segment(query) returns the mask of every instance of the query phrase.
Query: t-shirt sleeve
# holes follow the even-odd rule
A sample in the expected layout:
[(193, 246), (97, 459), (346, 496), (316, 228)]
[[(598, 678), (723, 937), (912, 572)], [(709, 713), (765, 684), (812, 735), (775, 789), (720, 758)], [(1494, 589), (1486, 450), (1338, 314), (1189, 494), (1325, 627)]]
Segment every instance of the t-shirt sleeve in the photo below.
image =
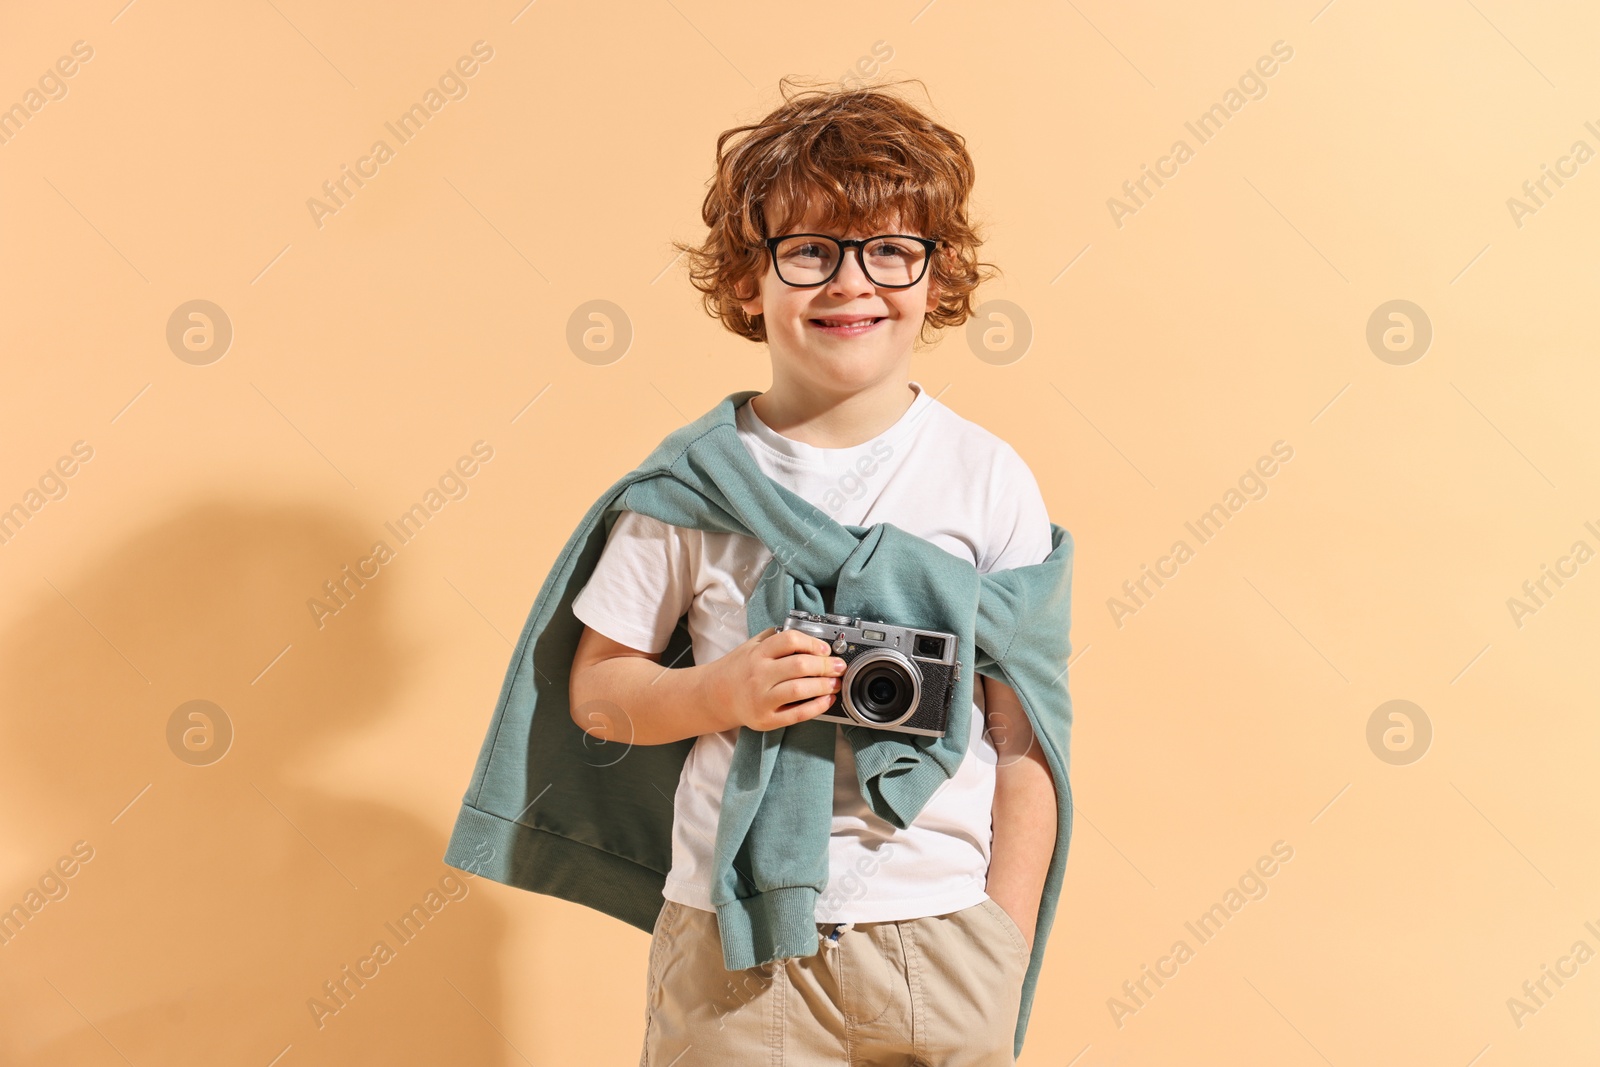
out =
[(1019, 454), (1007, 445), (995, 465), (990, 512), (993, 519), (978, 569), (982, 573), (1041, 563), (1049, 557), (1052, 547), (1051, 521), (1041, 491), (1031, 470)]
[(572, 612), (586, 625), (614, 641), (651, 654), (663, 652), (680, 618), (689, 610), (693, 595), (687, 530), (640, 513), (622, 511), (611, 528), (607, 542), (587, 582), (572, 603)]

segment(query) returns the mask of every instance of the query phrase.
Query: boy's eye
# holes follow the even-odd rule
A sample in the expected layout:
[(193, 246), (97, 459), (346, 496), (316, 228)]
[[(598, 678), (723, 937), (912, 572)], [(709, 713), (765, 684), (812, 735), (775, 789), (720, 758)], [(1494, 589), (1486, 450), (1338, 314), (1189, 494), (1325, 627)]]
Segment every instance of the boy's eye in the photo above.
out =
[(880, 259), (903, 259), (922, 252), (919, 246), (914, 248), (902, 241), (884, 240), (868, 247), (868, 255)]

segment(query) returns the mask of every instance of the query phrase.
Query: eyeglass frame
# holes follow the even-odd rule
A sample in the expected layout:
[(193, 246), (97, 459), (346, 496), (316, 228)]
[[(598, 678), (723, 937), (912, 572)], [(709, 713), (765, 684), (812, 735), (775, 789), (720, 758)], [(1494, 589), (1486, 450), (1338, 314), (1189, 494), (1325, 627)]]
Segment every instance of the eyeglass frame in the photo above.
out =
[[(820, 233), (793, 233), (766, 238), (764, 242), (773, 265), (774, 272), (784, 284), (797, 288), (813, 288), (827, 284), (835, 278), (849, 250), (854, 248), (863, 274), (875, 287), (899, 290), (913, 287), (920, 283), (926, 275), (934, 253), (942, 241), (908, 234), (882, 234), (863, 239), (843, 239)], [(881, 284), (872, 278), (865, 265), (862, 252), (866, 244), (886, 237), (906, 239), (916, 241), (924, 246), (925, 254), (922, 272), (914, 281), (900, 285)], [(827, 277), (817, 282), (804, 284), (793, 283), (783, 278), (776, 259), (776, 247), (780, 242), (796, 237), (816, 237), (831, 241), (838, 247), (838, 258), (834, 268)]]

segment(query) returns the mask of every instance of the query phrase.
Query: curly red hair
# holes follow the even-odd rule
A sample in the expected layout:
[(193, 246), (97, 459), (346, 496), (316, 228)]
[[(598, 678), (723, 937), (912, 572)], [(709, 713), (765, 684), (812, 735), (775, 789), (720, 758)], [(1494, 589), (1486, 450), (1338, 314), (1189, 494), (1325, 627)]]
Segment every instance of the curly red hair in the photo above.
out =
[(784, 226), (820, 207), (823, 226), (846, 234), (859, 226), (868, 234), (897, 217), (900, 229), (940, 240), (929, 270), (939, 304), (925, 315), (919, 338), (927, 343), (943, 328), (961, 325), (972, 315), (971, 296), (980, 282), (999, 273), (998, 267), (976, 260), (980, 237), (967, 215), (975, 170), (963, 137), (931, 119), (913, 105), (886, 91), (893, 83), (847, 88), (835, 86), (790, 93), (790, 78), (779, 82), (785, 102), (759, 122), (725, 130), (717, 140), (717, 166), (701, 211), (710, 232), (699, 246), (674, 241), (673, 246), (690, 257), (690, 281), (703, 295), (704, 310), (736, 334), (758, 343), (767, 340), (762, 315), (748, 316), (739, 303), (753, 295), (770, 262), (764, 239), (776, 232), (767, 225)]

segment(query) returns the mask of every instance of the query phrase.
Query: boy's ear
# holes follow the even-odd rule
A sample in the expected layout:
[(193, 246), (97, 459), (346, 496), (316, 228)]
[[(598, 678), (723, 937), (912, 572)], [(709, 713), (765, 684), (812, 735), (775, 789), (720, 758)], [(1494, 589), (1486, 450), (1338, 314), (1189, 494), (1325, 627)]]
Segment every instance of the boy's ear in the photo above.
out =
[[(739, 306), (751, 317), (764, 313), (763, 312), (759, 282), (748, 279), (735, 286), (735, 295), (739, 302)], [(756, 295), (749, 297), (742, 295), (750, 289), (754, 289)]]
[[(928, 274), (928, 291), (926, 307), (926, 312), (930, 313), (938, 308), (942, 296), (936, 274), (933, 269), (935, 263), (929, 263), (927, 268)], [(933, 255), (936, 260), (944, 250), (942, 246), (934, 250)]]

